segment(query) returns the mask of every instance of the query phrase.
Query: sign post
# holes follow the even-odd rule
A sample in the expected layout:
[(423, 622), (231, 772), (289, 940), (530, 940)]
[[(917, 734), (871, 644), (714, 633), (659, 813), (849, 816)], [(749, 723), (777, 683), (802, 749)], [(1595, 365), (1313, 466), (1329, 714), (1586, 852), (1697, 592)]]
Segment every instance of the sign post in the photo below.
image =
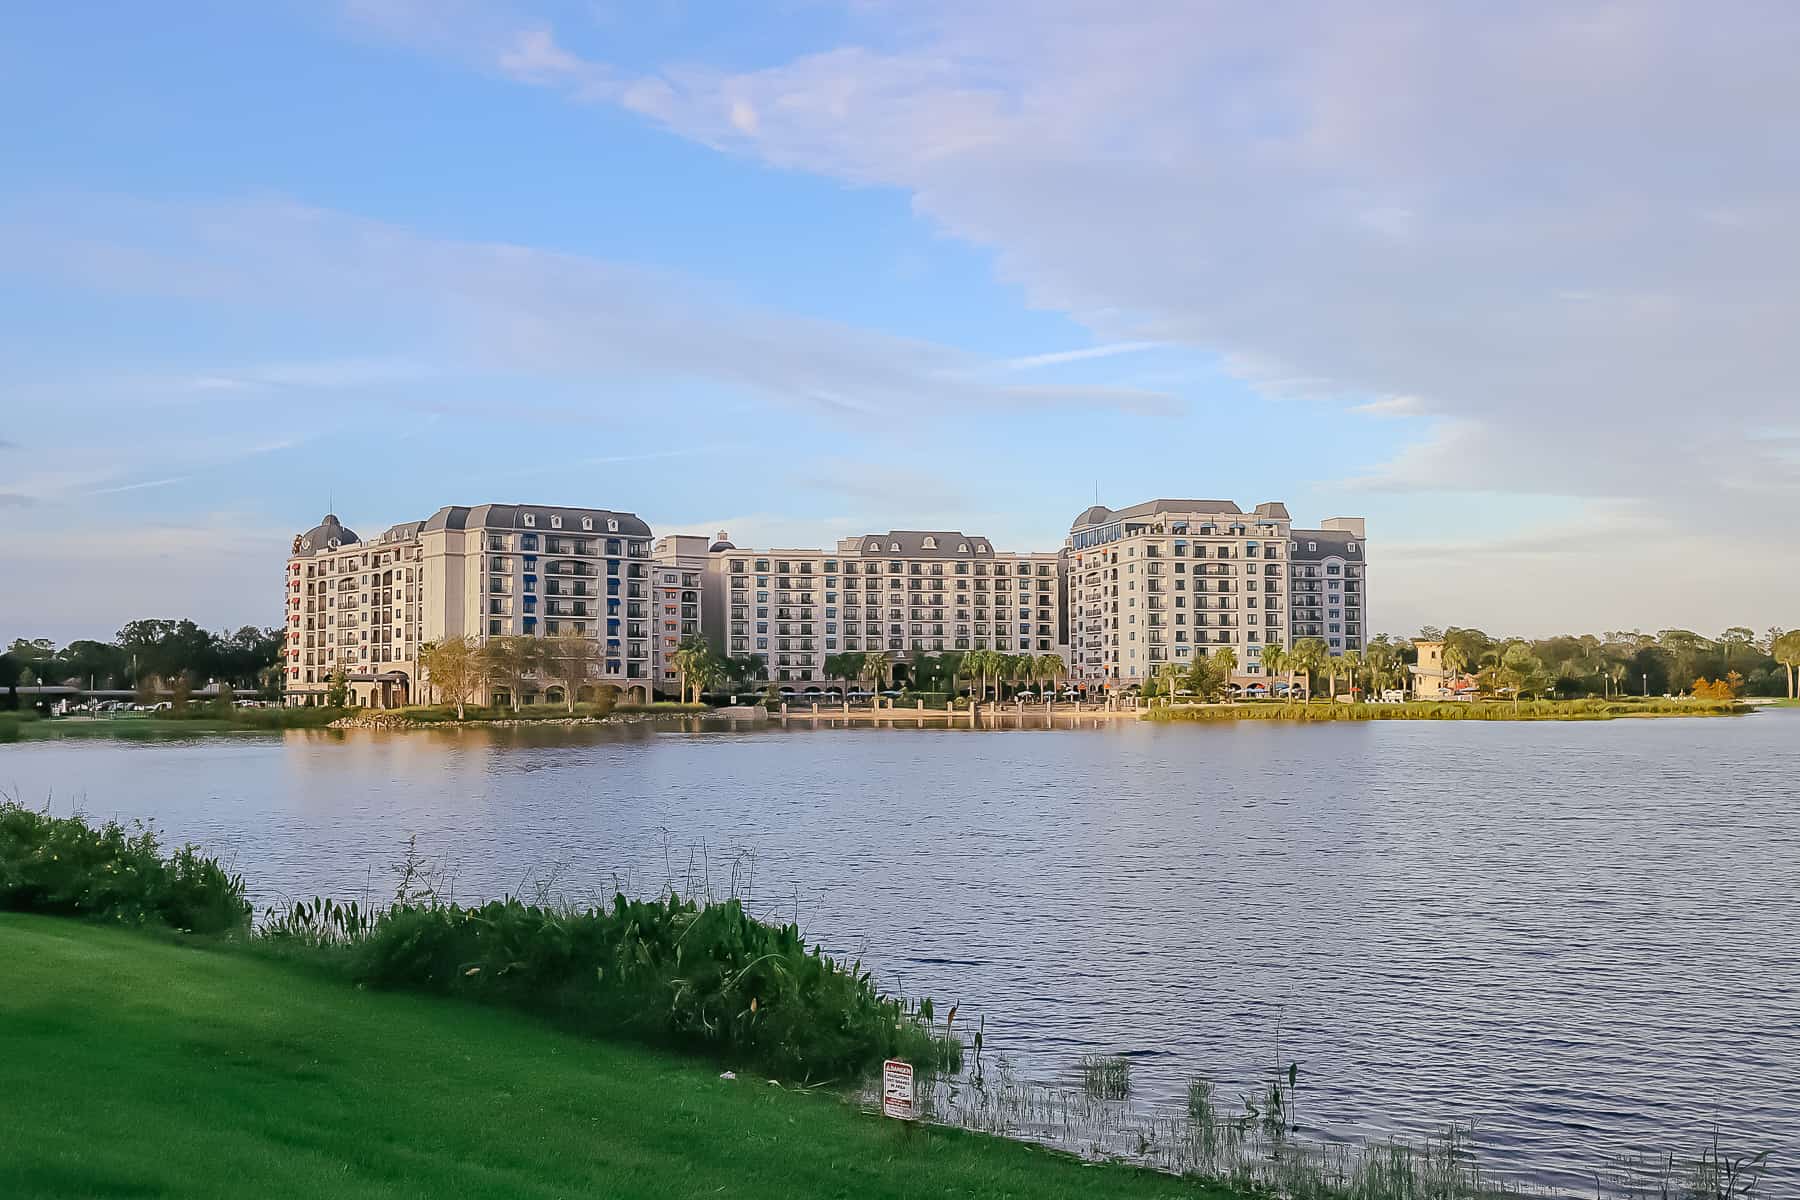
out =
[(916, 1119), (917, 1109), (914, 1085), (914, 1072), (911, 1064), (896, 1060), (886, 1060), (883, 1065), (883, 1091), (882, 1110), (885, 1116), (908, 1121)]

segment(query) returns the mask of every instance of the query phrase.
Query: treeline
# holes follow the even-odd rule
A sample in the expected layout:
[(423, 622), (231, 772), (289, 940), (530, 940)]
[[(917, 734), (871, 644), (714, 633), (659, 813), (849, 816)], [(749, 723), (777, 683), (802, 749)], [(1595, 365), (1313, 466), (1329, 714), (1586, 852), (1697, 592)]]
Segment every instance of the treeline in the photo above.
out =
[(283, 637), (282, 629), (244, 626), (235, 631), (206, 631), (190, 620), (134, 620), (123, 627), (113, 641), (78, 640), (60, 647), (47, 639), (15, 639), (0, 657), (0, 687), (8, 691), (0, 702), (17, 707), (17, 687), (61, 685), (132, 690), (193, 689), (215, 680), (239, 690), (275, 696), (281, 687), (280, 665)]
[[(1446, 670), (1473, 676), (1485, 692), (1516, 689), (1523, 694), (1560, 697), (1621, 695), (1794, 696), (1796, 670), (1800, 668), (1800, 632), (1771, 628), (1760, 634), (1738, 625), (1711, 637), (1683, 629), (1665, 629), (1652, 634), (1634, 630), (1533, 639), (1497, 638), (1475, 628), (1424, 628), (1418, 636), (1424, 640), (1443, 640)], [(1417, 659), (1409, 643), (1404, 647), (1409, 661)]]

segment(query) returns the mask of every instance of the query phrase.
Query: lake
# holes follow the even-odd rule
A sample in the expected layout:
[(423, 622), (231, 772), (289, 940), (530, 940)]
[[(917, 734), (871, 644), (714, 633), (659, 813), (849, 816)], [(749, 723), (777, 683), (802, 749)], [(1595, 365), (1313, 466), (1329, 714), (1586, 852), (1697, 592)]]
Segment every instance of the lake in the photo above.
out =
[(1143, 1102), (1180, 1101), (1187, 1081), (1204, 1074), (1233, 1097), (1279, 1058), (1300, 1064), (1302, 1123), (1333, 1138), (1427, 1133), (1472, 1120), (1483, 1161), (1568, 1184), (1613, 1155), (1696, 1150), (1716, 1132), (1728, 1151), (1774, 1150), (1769, 1195), (1800, 1185), (1791, 1155), (1800, 1134), (1800, 711), (1772, 710), (1741, 718), (1556, 723), (1398, 722), (1165, 726), (1128, 723), (1078, 730), (622, 728), (215, 736), (151, 741), (51, 740), (0, 746), (0, 786), (23, 801), (91, 815), (152, 818), (170, 839), (199, 841), (248, 875), (260, 903), (321, 894), (382, 899), (410, 835), (464, 901), (541, 888), (567, 899), (663, 888), (748, 892), (752, 910), (792, 919), (829, 950), (866, 961), (885, 985), (987, 1016), (988, 1054), (1008, 1056), (1028, 1079), (1064, 1081), (1084, 1053), (1127, 1054)]

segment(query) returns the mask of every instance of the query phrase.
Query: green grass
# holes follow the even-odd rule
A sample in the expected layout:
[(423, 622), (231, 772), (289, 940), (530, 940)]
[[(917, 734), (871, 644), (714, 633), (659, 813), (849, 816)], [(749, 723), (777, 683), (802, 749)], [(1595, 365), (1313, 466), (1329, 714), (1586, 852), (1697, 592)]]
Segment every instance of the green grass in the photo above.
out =
[(319, 708), (240, 708), (225, 718), (206, 704), (196, 704), (189, 713), (178, 716), (168, 712), (105, 714), (93, 717), (40, 718), (30, 713), (0, 713), (0, 741), (95, 737), (145, 738), (203, 733), (274, 731), (293, 728), (320, 728), (346, 713), (342, 710)]
[(1750, 707), (1733, 701), (1647, 699), (1583, 700), (1523, 700), (1517, 703), (1495, 700), (1444, 702), (1373, 703), (1259, 701), (1208, 705), (1157, 706), (1142, 713), (1144, 719), (1160, 721), (1224, 721), (1247, 720), (1328, 721), (1415, 720), (1562, 721), (1608, 720), (1622, 717), (1723, 716), (1752, 712)]
[(63, 919), (0, 913), (0, 1094), (11, 1099), (0, 1125), (0, 1196), (339, 1197), (908, 1197), (913, 1196), (1225, 1198), (1234, 1192), (1112, 1165), (1090, 1166), (1023, 1144), (945, 1129), (905, 1127), (861, 1114), (833, 1097), (777, 1089), (756, 1078), (722, 1081), (716, 1069), (668, 1055), (565, 1035), (517, 1015), (442, 999), (353, 989), (290, 964)]

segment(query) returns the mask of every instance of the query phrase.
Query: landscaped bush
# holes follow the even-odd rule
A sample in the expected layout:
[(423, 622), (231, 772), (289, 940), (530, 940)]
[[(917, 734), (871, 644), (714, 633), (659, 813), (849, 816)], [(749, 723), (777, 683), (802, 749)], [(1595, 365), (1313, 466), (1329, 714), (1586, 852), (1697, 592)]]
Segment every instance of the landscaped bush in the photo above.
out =
[(1691, 699), (1626, 699), (1559, 701), (1552, 700), (1411, 702), (1400, 704), (1373, 703), (1256, 701), (1211, 705), (1158, 706), (1145, 712), (1146, 719), (1166, 721), (1292, 720), (1297, 721), (1414, 720), (1601, 720), (1617, 717), (1656, 715), (1714, 716), (1749, 712), (1749, 707), (1735, 702)]
[(58, 818), (8, 802), (0, 802), (0, 910), (76, 915), (135, 924), (162, 924), (185, 931), (214, 934), (246, 928), (251, 914), (242, 877), (228, 874), (217, 860), (200, 854), (193, 846), (183, 846), (165, 858), (153, 830), (139, 826), (130, 832), (114, 821), (97, 828), (78, 817)]
[(955, 1048), (929, 1033), (929, 1003), (917, 1010), (879, 993), (861, 964), (845, 967), (805, 944), (796, 925), (772, 926), (748, 916), (736, 900), (702, 905), (676, 898), (635, 901), (618, 896), (612, 906), (566, 911), (501, 900), (474, 908), (437, 904), (397, 905), (380, 915), (349, 947), (351, 970), (361, 983), (471, 997), (538, 1012), (588, 1032), (712, 1052), (734, 1061), (809, 1079), (846, 1078), (896, 1054), (926, 1066)]

